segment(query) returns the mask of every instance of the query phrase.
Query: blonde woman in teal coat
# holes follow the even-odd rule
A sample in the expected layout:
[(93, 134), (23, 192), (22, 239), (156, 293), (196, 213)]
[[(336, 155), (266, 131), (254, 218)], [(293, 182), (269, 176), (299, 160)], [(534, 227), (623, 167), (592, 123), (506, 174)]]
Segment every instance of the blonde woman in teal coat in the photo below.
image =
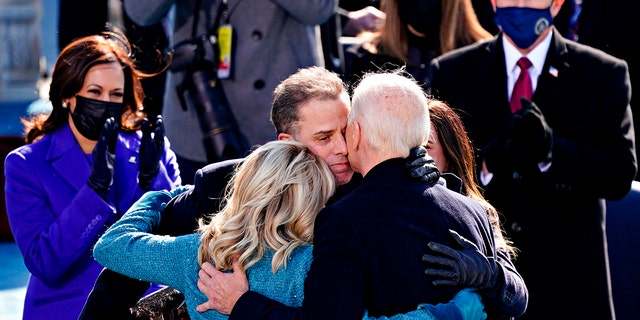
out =
[(24, 258), (24, 263), (31, 274), (26, 292), (23, 319), (77, 319), (88, 295), (102, 267), (93, 259), (91, 251), (98, 238), (147, 190), (169, 190), (181, 185), (178, 166), (168, 141), (164, 136), (162, 118), (147, 121), (142, 108), (143, 94), (139, 80), (143, 75), (136, 70), (130, 57), (129, 43), (120, 32), (114, 32), (77, 39), (62, 50), (53, 70), (50, 92), (52, 112), (25, 121), (27, 144), (12, 151), (5, 159), (5, 187), (6, 207), (13, 236)]

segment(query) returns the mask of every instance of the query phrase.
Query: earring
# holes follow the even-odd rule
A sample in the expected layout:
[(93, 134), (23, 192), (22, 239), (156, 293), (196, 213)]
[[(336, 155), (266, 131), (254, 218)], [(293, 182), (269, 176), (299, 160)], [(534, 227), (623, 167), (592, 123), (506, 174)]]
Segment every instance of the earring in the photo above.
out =
[(62, 107), (66, 109), (68, 106), (68, 102), (62, 102)]

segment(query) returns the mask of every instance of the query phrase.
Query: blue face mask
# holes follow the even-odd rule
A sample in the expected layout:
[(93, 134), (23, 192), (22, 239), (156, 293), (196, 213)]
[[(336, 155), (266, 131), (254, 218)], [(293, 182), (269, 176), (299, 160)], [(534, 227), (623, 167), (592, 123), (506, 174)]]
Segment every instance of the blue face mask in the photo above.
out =
[(553, 22), (550, 8), (539, 9), (520, 7), (507, 7), (501, 8), (497, 7), (494, 16), (496, 25), (507, 35), (512, 39), (516, 46), (522, 49), (528, 48), (535, 42), (539, 35), (547, 29)]

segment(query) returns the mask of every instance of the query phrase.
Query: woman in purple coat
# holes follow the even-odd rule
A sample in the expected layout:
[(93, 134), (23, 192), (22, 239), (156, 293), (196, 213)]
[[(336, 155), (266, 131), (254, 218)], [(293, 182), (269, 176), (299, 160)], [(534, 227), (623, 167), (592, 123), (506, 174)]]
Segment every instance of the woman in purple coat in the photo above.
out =
[(141, 102), (144, 96), (139, 80), (149, 75), (137, 71), (131, 58), (131, 47), (121, 32), (113, 31), (101, 35), (89, 36), (75, 40), (62, 50), (53, 70), (50, 89), (51, 113), (24, 120), (27, 144), (11, 152), (5, 159), (5, 185), (6, 207), (13, 236), (24, 258), (24, 262), (31, 275), (28, 283), (23, 314), (24, 319), (77, 319), (88, 295), (102, 267), (93, 259), (92, 249), (97, 240), (146, 190), (168, 190), (181, 185), (178, 166), (165, 135), (161, 116), (151, 122), (146, 119)]

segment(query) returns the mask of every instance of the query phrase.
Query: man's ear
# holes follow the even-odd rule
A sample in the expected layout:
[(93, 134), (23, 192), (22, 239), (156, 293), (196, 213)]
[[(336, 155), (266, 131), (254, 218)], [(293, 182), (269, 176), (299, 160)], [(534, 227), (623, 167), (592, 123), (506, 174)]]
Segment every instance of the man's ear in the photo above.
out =
[(551, 13), (552, 17), (555, 17), (560, 11), (562, 6), (565, 1), (566, 0), (553, 0), (552, 4), (551, 5)]
[(293, 136), (287, 133), (279, 133), (277, 136), (277, 140), (295, 140)]
[(360, 148), (359, 147), (361, 142), (362, 135), (362, 131), (361, 127), (358, 122), (359, 121), (353, 120), (352, 124), (352, 141), (354, 145), (353, 145), (352, 149), (356, 150)]

